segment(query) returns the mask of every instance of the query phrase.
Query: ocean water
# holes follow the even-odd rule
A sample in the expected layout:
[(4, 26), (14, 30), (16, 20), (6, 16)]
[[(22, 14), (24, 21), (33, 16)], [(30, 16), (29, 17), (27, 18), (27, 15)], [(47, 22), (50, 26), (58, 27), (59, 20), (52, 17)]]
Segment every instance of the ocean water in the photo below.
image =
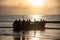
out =
[[(17, 33), (13, 32), (13, 27), (12, 29), (13, 25), (12, 25), (14, 21), (14, 20), (18, 19), (16, 20), (22, 19), (20, 20), (26, 19), (24, 20), (30, 19), (31, 20), (37, 19), (38, 20), (43, 19), (46, 21), (60, 21), (60, 15), (51, 15), (43, 16), (39, 16), (38, 19), (37, 18), (32, 18), (32, 16), (20, 15), (0, 15), (0, 40), (16, 40), (14, 39), (18, 37), (17, 36), (13, 36), (13, 35), (17, 35)], [(22, 40), (22, 38), (24, 35), (25, 39), (26, 40), (60, 40), (60, 29), (45, 29), (45, 31), (37, 31), (39, 30), (33, 31), (35, 30), (31, 31), (25, 31), (25, 33), (23, 36), (22, 32), (21, 30), (20, 35), (20, 39)], [(46, 23), (45, 27), (52, 28), (60, 28), (60, 23)], [(3, 28), (5, 27), (12, 27), (10, 28)], [(24, 17), (25, 18), (23, 18), (23, 17)]]

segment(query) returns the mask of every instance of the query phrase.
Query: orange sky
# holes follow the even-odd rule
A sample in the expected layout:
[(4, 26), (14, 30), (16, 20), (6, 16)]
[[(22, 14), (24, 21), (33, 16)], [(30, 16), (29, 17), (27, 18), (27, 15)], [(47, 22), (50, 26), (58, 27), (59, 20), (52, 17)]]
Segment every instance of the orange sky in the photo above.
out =
[(0, 6), (0, 15), (33, 15), (34, 14), (45, 15), (58, 14), (60, 14), (59, 10), (60, 10), (59, 4), (59, 0), (45, 0), (44, 4), (40, 6), (35, 8), (36, 7), (33, 7), (29, 4), (28, 4), (27, 0), (1, 0), (0, 3), (1, 1)]

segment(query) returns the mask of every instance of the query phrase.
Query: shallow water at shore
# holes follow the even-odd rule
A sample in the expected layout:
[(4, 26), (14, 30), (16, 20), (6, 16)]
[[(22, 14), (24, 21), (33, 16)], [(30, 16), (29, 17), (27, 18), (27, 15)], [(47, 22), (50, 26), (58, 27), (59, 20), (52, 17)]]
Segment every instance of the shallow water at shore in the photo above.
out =
[[(21, 31), (20, 34), (20, 39), (22, 40), (23, 35), (25, 39), (26, 40), (60, 40), (60, 35), (59, 37), (60, 33), (60, 30), (55, 30), (47, 29), (44, 31), (34, 31), (36, 32), (32, 31), (25, 31), (25, 32), (24, 36)], [(9, 35), (1, 35), (0, 38), (0, 40), (9, 40), (7, 39), (12, 40), (17, 40), (18, 37), (17, 36)], [(17, 33), (12, 33), (15, 34)]]

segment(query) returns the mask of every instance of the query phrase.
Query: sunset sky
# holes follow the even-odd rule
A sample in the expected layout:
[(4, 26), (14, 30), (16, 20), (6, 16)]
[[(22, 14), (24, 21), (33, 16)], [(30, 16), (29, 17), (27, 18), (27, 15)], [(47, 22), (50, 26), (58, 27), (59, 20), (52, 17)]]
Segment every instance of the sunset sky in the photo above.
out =
[(58, 0), (42, 0), (44, 1), (40, 0), (41, 1), (37, 0), (39, 1), (35, 0), (0, 0), (0, 15), (34, 15), (32, 14), (37, 15), (35, 14), (40, 15), (49, 15), (56, 14), (60, 14), (60, 11), (59, 13), (60, 10), (60, 6), (59, 8), (60, 4), (60, 1)]

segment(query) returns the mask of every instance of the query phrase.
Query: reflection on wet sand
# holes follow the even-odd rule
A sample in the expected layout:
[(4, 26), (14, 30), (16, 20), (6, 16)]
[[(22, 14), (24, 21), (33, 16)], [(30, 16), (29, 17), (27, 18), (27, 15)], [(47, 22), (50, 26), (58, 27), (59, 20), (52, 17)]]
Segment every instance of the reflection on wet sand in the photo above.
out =
[[(20, 37), (16, 36), (14, 36), (14, 40), (40, 40), (44, 32), (42, 31), (23, 31), (25, 32), (20, 32)], [(21, 35), (21, 33), (22, 33), (22, 34)]]
[(13, 36), (6, 36), (2, 35), (4, 36), (0, 36), (0, 40), (14, 40)]
[[(36, 40), (34, 39), (39, 40), (60, 40), (60, 35), (59, 37), (60, 33), (60, 30), (55, 30), (47, 29), (44, 31), (38, 31), (37, 29), (36, 33), (33, 31), (25, 31), (25, 34), (23, 35), (21, 30), (20, 34), (19, 32), (20, 36), (19, 34), (20, 38), (19, 36), (20, 40), (22, 40), (22, 38), (24, 35), (24, 40)], [(12, 35), (2, 35), (0, 36), (0, 40), (18, 40), (18, 37), (16, 32), (15, 31), (14, 36)]]

